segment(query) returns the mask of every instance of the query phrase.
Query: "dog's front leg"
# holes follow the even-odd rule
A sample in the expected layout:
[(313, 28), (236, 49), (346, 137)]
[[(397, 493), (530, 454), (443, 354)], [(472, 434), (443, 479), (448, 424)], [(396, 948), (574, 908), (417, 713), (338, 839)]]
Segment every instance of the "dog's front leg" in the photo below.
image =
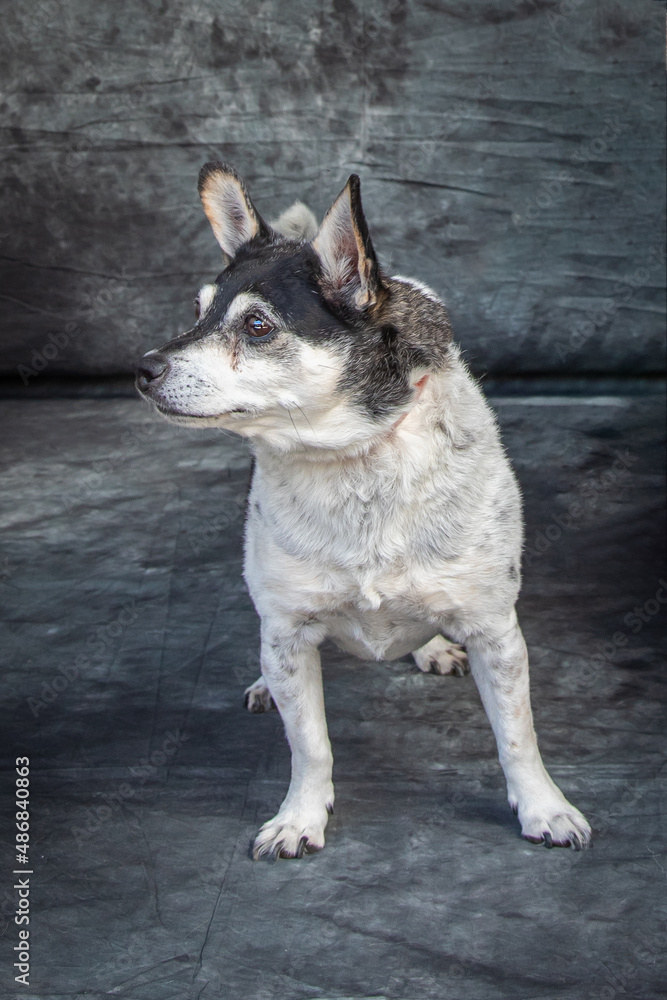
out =
[(292, 754), (292, 770), (289, 790), (276, 816), (263, 825), (254, 843), (253, 854), (255, 859), (265, 855), (293, 858), (319, 850), (324, 846), (324, 831), (335, 800), (332, 779), (333, 760), (326, 723), (319, 651), (316, 645), (302, 637), (263, 623), (261, 657), (262, 674), (284, 723)]
[(544, 767), (537, 744), (530, 705), (528, 659), (525, 643), (514, 612), (504, 626), (496, 626), (486, 633), (467, 638), (466, 645), (470, 666), (497, 741), (500, 761), (506, 777), (510, 805), (518, 815), (524, 837), (533, 842), (544, 842), (546, 846), (571, 846), (578, 849), (587, 845), (591, 836), (590, 826), (584, 816), (567, 801)]

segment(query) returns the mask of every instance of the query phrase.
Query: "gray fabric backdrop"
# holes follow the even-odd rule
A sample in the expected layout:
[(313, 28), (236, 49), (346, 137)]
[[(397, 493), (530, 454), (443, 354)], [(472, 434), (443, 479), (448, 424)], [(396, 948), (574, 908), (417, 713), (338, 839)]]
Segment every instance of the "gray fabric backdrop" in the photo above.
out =
[(200, 163), (223, 156), (244, 174), (260, 211), (270, 216), (301, 196), (321, 215), (352, 170), (361, 173), (364, 202), (378, 253), (391, 270), (420, 277), (448, 299), (456, 334), (475, 370), (496, 373), (539, 371), (637, 373), (659, 370), (664, 364), (664, 8), (654, 0), (327, 0), (150, 0), (140, 3), (123, 0), (21, 0), (3, 5), (1, 67), (3, 93), (1, 367), (3, 371), (99, 373), (126, 372), (139, 354), (191, 325), (193, 294), (219, 270), (219, 255), (195, 193)]

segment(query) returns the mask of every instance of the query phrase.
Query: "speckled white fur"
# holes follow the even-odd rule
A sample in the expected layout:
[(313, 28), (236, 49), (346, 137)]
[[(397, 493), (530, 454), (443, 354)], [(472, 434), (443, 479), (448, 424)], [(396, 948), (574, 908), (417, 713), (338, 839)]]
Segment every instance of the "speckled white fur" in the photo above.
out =
[[(515, 615), (522, 536), (519, 490), (499, 439), (495, 419), (454, 346), (439, 371), (413, 370), (414, 394), (403, 407), (382, 418), (369, 416), (339, 388), (348, 361), (344, 341), (311, 342), (290, 334), (289, 321), (255, 293), (245, 292), (234, 298), (220, 324), (220, 338), (189, 339), (172, 357), (170, 373), (154, 399), (162, 411), (178, 422), (231, 429), (250, 439), (256, 460), (246, 525), (245, 578), (261, 620), (261, 678), (247, 691), (249, 708), (260, 711), (275, 703), (283, 719), (292, 752), (292, 776), (285, 802), (256, 838), (254, 853), (293, 857), (322, 847), (328, 815), (333, 806), (332, 755), (327, 733), (318, 647), (327, 636), (360, 658), (389, 659), (413, 652), (421, 669), (433, 669), (432, 657), (448, 672), (457, 655), (463, 673), (464, 657), (451, 643), (462, 643), (496, 737), (511, 804), (517, 811), (524, 836), (531, 840), (585, 847), (591, 835), (587, 821), (564, 797), (545, 770), (537, 747), (530, 705), (526, 647)], [(232, 334), (244, 316), (258, 312), (275, 324), (276, 351), (265, 353)], [(205, 202), (208, 214), (238, 207), (241, 187), (221, 180)], [(222, 244), (252, 229), (252, 220), (233, 226), (219, 217), (211, 221)], [(318, 238), (327, 265), (336, 278), (331, 232), (325, 238)], [(421, 283), (401, 278), (434, 304), (439, 298)], [(213, 294), (207, 285), (200, 293), (201, 309), (207, 309)], [(344, 225), (344, 212), (327, 216), (339, 228)]]
[[(254, 445), (257, 462), (247, 521), (245, 578), (262, 621), (262, 666), (264, 681), (284, 719), (293, 754), (293, 776), (289, 794), (278, 816), (259, 833), (255, 854), (281, 849), (288, 855), (297, 853), (302, 836), (312, 848), (323, 846), (327, 809), (333, 803), (330, 750), (326, 733), (317, 648), (326, 636), (361, 658), (390, 659), (416, 651), (442, 632), (466, 646), (471, 668), (497, 739), (511, 803), (518, 811), (524, 837), (585, 845), (591, 832), (583, 816), (567, 802), (546, 773), (537, 748), (529, 703), (527, 654), (513, 608), (520, 583), (508, 570), (519, 565), (521, 541), (518, 490), (498, 438), (495, 420), (454, 350), (449, 372), (433, 376), (405, 419), (367, 439), (355, 457), (308, 448), (280, 453), (259, 438)], [(476, 438), (467, 449), (456, 445), (465, 436)]]
[[(537, 748), (529, 703), (527, 655), (514, 611), (518, 582), (521, 536), (518, 489), (498, 437), (495, 419), (453, 347), (447, 371), (432, 375), (399, 424), (394, 416), (383, 425), (361, 418), (358, 409), (333, 392), (345, 361), (336, 348), (300, 343), (286, 368), (256, 356), (233, 369), (221, 346), (195, 344), (175, 361), (188, 376), (176, 401), (183, 415), (191, 406), (212, 415), (203, 422), (232, 429), (250, 438), (257, 458), (246, 528), (245, 578), (262, 622), (262, 676), (251, 695), (254, 707), (274, 701), (282, 715), (294, 757), (291, 788), (278, 816), (261, 830), (255, 846), (256, 856), (277, 851), (289, 857), (323, 846), (327, 815), (333, 803), (332, 761), (325, 720), (318, 647), (326, 636), (361, 658), (389, 659), (417, 651), (441, 633), (466, 646), (470, 665), (497, 739), (511, 803), (518, 811), (524, 837), (585, 845), (591, 833), (584, 817), (568, 803), (546, 773)], [(231, 303), (225, 322), (266, 304), (244, 294)], [(214, 414), (222, 407), (244, 406), (246, 414)]]

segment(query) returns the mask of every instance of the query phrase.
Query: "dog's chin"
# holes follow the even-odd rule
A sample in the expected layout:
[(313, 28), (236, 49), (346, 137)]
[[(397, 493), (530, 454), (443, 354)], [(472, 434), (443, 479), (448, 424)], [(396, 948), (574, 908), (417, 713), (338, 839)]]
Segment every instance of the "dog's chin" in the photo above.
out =
[(250, 415), (248, 410), (239, 408), (212, 414), (185, 412), (177, 410), (153, 400), (153, 404), (158, 412), (169, 421), (184, 426), (204, 426), (233, 427), (235, 420)]

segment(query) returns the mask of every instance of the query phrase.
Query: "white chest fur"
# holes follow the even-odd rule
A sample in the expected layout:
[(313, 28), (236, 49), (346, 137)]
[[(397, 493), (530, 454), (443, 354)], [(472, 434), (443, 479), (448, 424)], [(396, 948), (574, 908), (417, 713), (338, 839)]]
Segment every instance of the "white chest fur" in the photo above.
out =
[[(520, 542), (518, 491), (499, 443), (495, 423), (480, 394), (462, 370), (458, 381), (448, 375), (446, 400), (437, 384), (401, 425), (360, 456), (320, 458), (258, 450), (246, 531), (246, 579), (260, 615), (317, 620), (325, 633), (347, 649), (364, 657), (385, 658), (404, 654), (434, 637), (445, 619), (470, 616), (478, 604), (506, 598), (508, 568)], [(512, 514), (503, 521), (496, 516), (503, 507)]]

